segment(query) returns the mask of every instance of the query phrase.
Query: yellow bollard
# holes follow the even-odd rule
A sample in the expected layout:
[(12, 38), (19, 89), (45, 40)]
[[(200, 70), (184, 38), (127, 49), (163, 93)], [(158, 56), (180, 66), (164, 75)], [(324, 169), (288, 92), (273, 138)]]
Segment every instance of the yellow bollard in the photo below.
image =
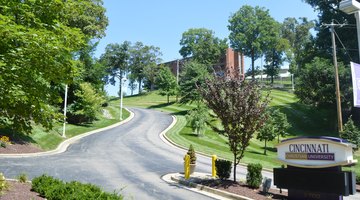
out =
[(185, 175), (185, 179), (189, 179), (190, 175), (190, 157), (189, 155), (185, 155), (185, 164), (184, 169), (185, 169), (184, 171)]
[(184, 177), (186, 173), (186, 154), (183, 159), (184, 161)]
[(217, 175), (215, 164), (215, 162), (217, 158), (217, 156), (216, 155), (212, 155), (212, 177), (216, 177)]

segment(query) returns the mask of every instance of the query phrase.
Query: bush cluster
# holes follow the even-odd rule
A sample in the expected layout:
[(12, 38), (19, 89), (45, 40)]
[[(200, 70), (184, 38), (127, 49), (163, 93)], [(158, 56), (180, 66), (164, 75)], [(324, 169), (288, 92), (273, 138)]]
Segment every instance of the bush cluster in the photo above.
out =
[(247, 170), (246, 181), (248, 186), (254, 188), (259, 188), (261, 184), (262, 180), (262, 175), (261, 173), (262, 169), (262, 165), (260, 164), (256, 164), (252, 163), (247, 165)]
[(2, 191), (7, 189), (8, 185), (6, 181), (5, 177), (2, 172), (1, 174), (0, 172), (0, 195)]
[(68, 182), (64, 182), (60, 180), (47, 175), (43, 175), (32, 180), (32, 190), (38, 193), (42, 196), (49, 200), (77, 199), (88, 199), (111, 200), (122, 200), (123, 198), (122, 196), (115, 193), (108, 193), (103, 191), (97, 186), (91, 184), (87, 184), (81, 183), (77, 181)]
[(228, 179), (230, 177), (232, 166), (232, 162), (227, 160), (217, 159), (216, 158), (215, 164), (217, 176), (222, 180)]
[(0, 139), (0, 147), (6, 148), (6, 145), (9, 144), (10, 144), (10, 138), (6, 136), (1, 136)]

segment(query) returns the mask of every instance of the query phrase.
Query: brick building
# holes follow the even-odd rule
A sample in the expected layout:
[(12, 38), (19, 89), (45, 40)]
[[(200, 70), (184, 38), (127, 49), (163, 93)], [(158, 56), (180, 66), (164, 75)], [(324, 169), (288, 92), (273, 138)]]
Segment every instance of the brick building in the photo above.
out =
[[(213, 66), (214, 69), (216, 73), (220, 76), (225, 76), (230, 78), (234, 78), (238, 79), (243, 80), (245, 75), (244, 66), (244, 55), (235, 51), (231, 48), (228, 48), (225, 55), (220, 59), (219, 63)], [(184, 63), (192, 58), (186, 58), (184, 59), (175, 60), (164, 63), (163, 64), (169, 67), (174, 75), (178, 78), (180, 73), (181, 73)]]

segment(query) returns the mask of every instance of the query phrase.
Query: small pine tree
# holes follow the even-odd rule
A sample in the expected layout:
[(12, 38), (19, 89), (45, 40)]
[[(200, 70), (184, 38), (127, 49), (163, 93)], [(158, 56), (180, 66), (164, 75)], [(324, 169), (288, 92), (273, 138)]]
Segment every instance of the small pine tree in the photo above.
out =
[(359, 129), (354, 123), (350, 116), (348, 121), (347, 122), (344, 126), (344, 130), (340, 133), (340, 137), (347, 140), (351, 143), (355, 145), (356, 146), (352, 149), (355, 151), (356, 151), (359, 149), (360, 145), (360, 131)]
[(191, 144), (187, 153), (188, 156), (189, 154), (190, 158), (190, 164), (196, 164), (196, 158), (197, 160), (196, 156), (195, 151), (192, 144)]

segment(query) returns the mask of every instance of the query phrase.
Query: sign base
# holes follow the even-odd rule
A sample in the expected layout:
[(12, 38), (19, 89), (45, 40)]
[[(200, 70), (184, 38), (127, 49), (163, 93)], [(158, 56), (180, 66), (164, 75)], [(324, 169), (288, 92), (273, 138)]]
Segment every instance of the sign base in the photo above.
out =
[(292, 189), (288, 190), (288, 200), (305, 200), (303, 199), (310, 200), (343, 200), (343, 197), (338, 195), (325, 193), (312, 192), (308, 191), (304, 191), (300, 190), (299, 190)]

